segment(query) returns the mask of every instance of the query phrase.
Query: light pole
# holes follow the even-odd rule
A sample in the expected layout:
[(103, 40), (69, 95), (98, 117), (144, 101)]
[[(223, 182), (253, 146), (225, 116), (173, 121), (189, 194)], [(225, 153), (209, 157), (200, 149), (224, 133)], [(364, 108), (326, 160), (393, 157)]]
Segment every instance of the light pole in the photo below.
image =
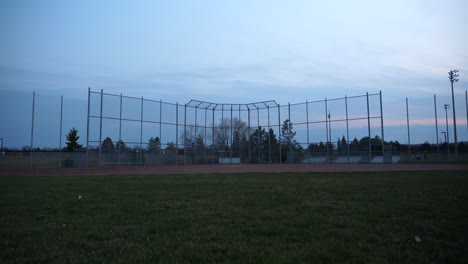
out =
[(453, 83), (458, 81), (457, 77), (460, 76), (456, 73), (458, 73), (458, 70), (451, 70), (448, 72), (449, 76), (450, 77), (448, 77), (451, 83), (452, 99), (453, 120), (454, 126), (454, 141), (455, 155), (457, 158), (458, 154), (457, 137), (456, 121), (454, 96)]
[(443, 134), (444, 134), (444, 141), (446, 144), (447, 140), (447, 135), (445, 131), (440, 133)]
[(448, 117), (447, 110), (450, 109), (450, 105), (448, 104), (444, 104), (444, 108), (446, 113), (446, 136), (447, 148), (447, 152), (449, 156), (449, 138), (448, 121)]

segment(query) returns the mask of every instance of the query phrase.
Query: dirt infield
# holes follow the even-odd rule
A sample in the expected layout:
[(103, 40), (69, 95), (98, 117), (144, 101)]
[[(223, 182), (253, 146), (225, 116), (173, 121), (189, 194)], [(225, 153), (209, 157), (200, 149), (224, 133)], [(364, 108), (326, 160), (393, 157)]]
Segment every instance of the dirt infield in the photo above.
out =
[(235, 165), (178, 165), (142, 166), (129, 166), (94, 168), (76, 168), (72, 169), (68, 168), (50, 168), (14, 169), (4, 168), (0, 169), (0, 176), (75, 176), (86, 175), (90, 176), (95, 175), (133, 175), (156, 174), (204, 174), (227, 173), (271, 173), (294, 172), (358, 172), (381, 171), (466, 171), (468, 175), (468, 164), (263, 164), (259, 165), (245, 164), (237, 164)]

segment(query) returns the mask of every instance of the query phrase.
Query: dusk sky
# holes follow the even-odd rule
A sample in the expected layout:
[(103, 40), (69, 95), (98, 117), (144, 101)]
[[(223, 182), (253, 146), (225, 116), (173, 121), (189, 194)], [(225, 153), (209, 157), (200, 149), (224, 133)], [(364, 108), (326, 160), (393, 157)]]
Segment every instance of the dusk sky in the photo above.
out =
[(437, 94), (439, 126), (445, 125), (444, 103), (452, 104), (450, 86), (447, 71), (458, 68), (460, 76), (455, 86), (457, 121), (459, 140), (468, 140), (465, 93), (468, 88), (468, 36), (466, 28), (468, 24), (468, 2), (463, 0), (433, 1), (411, 1), (403, 0), (381, 1), (187, 1), (40, 1), (5, 0), (0, 2), (0, 134), (10, 146), (28, 145), (28, 140), (31, 96), (33, 91), (56, 104), (62, 94), (73, 111), (67, 110), (70, 118), (64, 129), (74, 126), (85, 132), (86, 118), (86, 104), (88, 87), (107, 92), (183, 104), (194, 99), (225, 103), (246, 103), (269, 100), (284, 104), (348, 96), (383, 92), (385, 125), (389, 128), (388, 140), (395, 139), (405, 143), (406, 129), (405, 97), (409, 98), (415, 142), (435, 142), (433, 96)]

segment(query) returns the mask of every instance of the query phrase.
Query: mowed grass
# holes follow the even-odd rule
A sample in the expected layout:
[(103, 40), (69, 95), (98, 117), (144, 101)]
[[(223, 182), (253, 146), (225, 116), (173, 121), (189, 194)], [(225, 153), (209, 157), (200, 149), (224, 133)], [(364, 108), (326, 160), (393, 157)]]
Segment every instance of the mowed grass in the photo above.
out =
[(135, 176), (39, 177), (0, 177), (0, 263), (186, 263), (344, 263), (468, 263), (468, 172), (459, 172), (406, 172), (271, 174), (157, 175)]

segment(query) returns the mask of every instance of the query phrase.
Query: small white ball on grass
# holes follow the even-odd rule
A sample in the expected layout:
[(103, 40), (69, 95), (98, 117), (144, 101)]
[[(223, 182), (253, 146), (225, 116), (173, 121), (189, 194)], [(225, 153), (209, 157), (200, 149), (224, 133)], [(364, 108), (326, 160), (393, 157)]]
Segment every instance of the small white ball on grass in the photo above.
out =
[(78, 197), (79, 201), (82, 197), (80, 194)]

